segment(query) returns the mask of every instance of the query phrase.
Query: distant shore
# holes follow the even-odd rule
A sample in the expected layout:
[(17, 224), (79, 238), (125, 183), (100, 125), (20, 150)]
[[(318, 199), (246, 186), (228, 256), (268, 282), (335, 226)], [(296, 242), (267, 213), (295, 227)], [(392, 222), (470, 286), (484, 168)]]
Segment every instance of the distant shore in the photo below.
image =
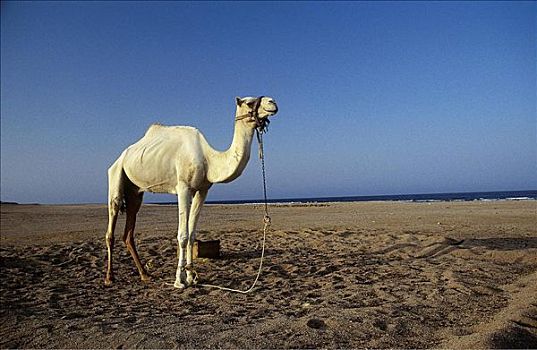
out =
[[(506, 200), (537, 200), (537, 190), (526, 190), (522, 191), (504, 191), (482, 192), (466, 192), (444, 193), (414, 194), (381, 195), (361, 196), (320, 197), (272, 199), (267, 200), (272, 204), (286, 204), (323, 203), (356, 202), (419, 202), (446, 202), (469, 201), (483, 201)], [(258, 204), (264, 201), (257, 199), (247, 199), (245, 200), (218, 200), (208, 201), (207, 204)], [(163, 205), (170, 204), (174, 204), (175, 202), (153, 202), (150, 204), (159, 204)]]

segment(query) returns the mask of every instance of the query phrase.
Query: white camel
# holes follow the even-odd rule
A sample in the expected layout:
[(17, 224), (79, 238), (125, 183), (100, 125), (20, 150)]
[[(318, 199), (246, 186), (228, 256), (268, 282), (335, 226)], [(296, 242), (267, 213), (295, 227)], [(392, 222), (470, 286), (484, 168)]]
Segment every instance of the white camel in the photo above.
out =
[(140, 260), (135, 246), (134, 233), (136, 216), (141, 206), (144, 192), (171, 193), (178, 195), (179, 223), (177, 238), (179, 250), (178, 264), (174, 286), (178, 288), (185, 288), (195, 283), (195, 273), (193, 269), (192, 247), (196, 236), (196, 226), (200, 212), (209, 190), (214, 183), (227, 183), (239, 177), (248, 163), (255, 128), (262, 130), (268, 122), (268, 117), (277, 113), (278, 108), (273, 99), (268, 97), (242, 98), (237, 97), (234, 133), (232, 143), (227, 151), (221, 152), (212, 148), (201, 133), (193, 127), (152, 125), (140, 140), (126, 149), (108, 170), (109, 186), (109, 221), (106, 236), (106, 242), (108, 253), (108, 265), (105, 281), (106, 286), (113, 282), (112, 257), (114, 242), (114, 232), (119, 210), (126, 211), (126, 223), (123, 239), (136, 265), (142, 281), (148, 281), (149, 277)]

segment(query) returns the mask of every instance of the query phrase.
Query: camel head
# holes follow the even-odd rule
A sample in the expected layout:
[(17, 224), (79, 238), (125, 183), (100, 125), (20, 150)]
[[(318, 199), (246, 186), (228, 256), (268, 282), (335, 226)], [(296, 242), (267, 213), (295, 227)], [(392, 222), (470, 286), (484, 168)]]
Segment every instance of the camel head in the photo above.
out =
[(243, 120), (253, 127), (264, 127), (269, 122), (268, 118), (276, 114), (278, 110), (277, 103), (270, 97), (262, 96), (260, 97), (246, 97), (244, 98), (236, 97), (236, 103), (237, 107), (236, 116), (236, 120)]

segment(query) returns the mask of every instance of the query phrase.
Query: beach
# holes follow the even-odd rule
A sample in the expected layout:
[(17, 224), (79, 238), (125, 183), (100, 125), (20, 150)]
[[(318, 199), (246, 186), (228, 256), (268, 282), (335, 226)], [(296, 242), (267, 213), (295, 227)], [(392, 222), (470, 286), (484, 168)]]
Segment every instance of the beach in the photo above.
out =
[[(249, 295), (237, 294), (204, 287), (189, 288), (183, 291), (174, 288), (177, 241), (177, 206), (144, 204), (138, 216), (136, 235), (138, 251), (151, 276), (150, 283), (141, 282), (131, 257), (121, 239), (125, 216), (119, 216), (114, 254), (115, 284), (105, 287), (106, 250), (104, 239), (107, 223), (106, 205), (1, 205), (0, 290), (1, 309), (0, 346), (6, 348), (496, 348), (537, 347), (537, 200), (517, 201), (309, 203), (270, 205), (271, 225), (268, 232), (263, 270), (257, 286)], [(217, 259), (198, 259), (195, 266), (201, 282), (247, 290), (255, 277), (261, 252), (263, 206), (251, 205), (207, 205), (203, 209), (198, 227), (198, 240), (221, 240), (221, 257)]]

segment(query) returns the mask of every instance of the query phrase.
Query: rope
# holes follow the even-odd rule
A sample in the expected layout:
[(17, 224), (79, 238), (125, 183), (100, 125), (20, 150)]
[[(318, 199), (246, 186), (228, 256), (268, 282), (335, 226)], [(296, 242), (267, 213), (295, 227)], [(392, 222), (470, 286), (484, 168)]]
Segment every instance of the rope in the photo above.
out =
[[(262, 168), (264, 201), (263, 236), (262, 249), (258, 271), (256, 277), (251, 286), (251, 287), (246, 290), (241, 290), (225, 287), (209, 284), (197, 284), (198, 286), (205, 287), (214, 288), (226, 291), (234, 292), (243, 294), (247, 294), (251, 292), (254, 288), (260, 277), (262, 269), (265, 251), (266, 233), (269, 226), (271, 222), (271, 219), (268, 213), (268, 205), (266, 185), (266, 179), (264, 158), (263, 143), (262, 134), (266, 131), (265, 127), (256, 129), (257, 137), (259, 148), (259, 155), (261, 162)], [(197, 273), (195, 278), (197, 281)]]

